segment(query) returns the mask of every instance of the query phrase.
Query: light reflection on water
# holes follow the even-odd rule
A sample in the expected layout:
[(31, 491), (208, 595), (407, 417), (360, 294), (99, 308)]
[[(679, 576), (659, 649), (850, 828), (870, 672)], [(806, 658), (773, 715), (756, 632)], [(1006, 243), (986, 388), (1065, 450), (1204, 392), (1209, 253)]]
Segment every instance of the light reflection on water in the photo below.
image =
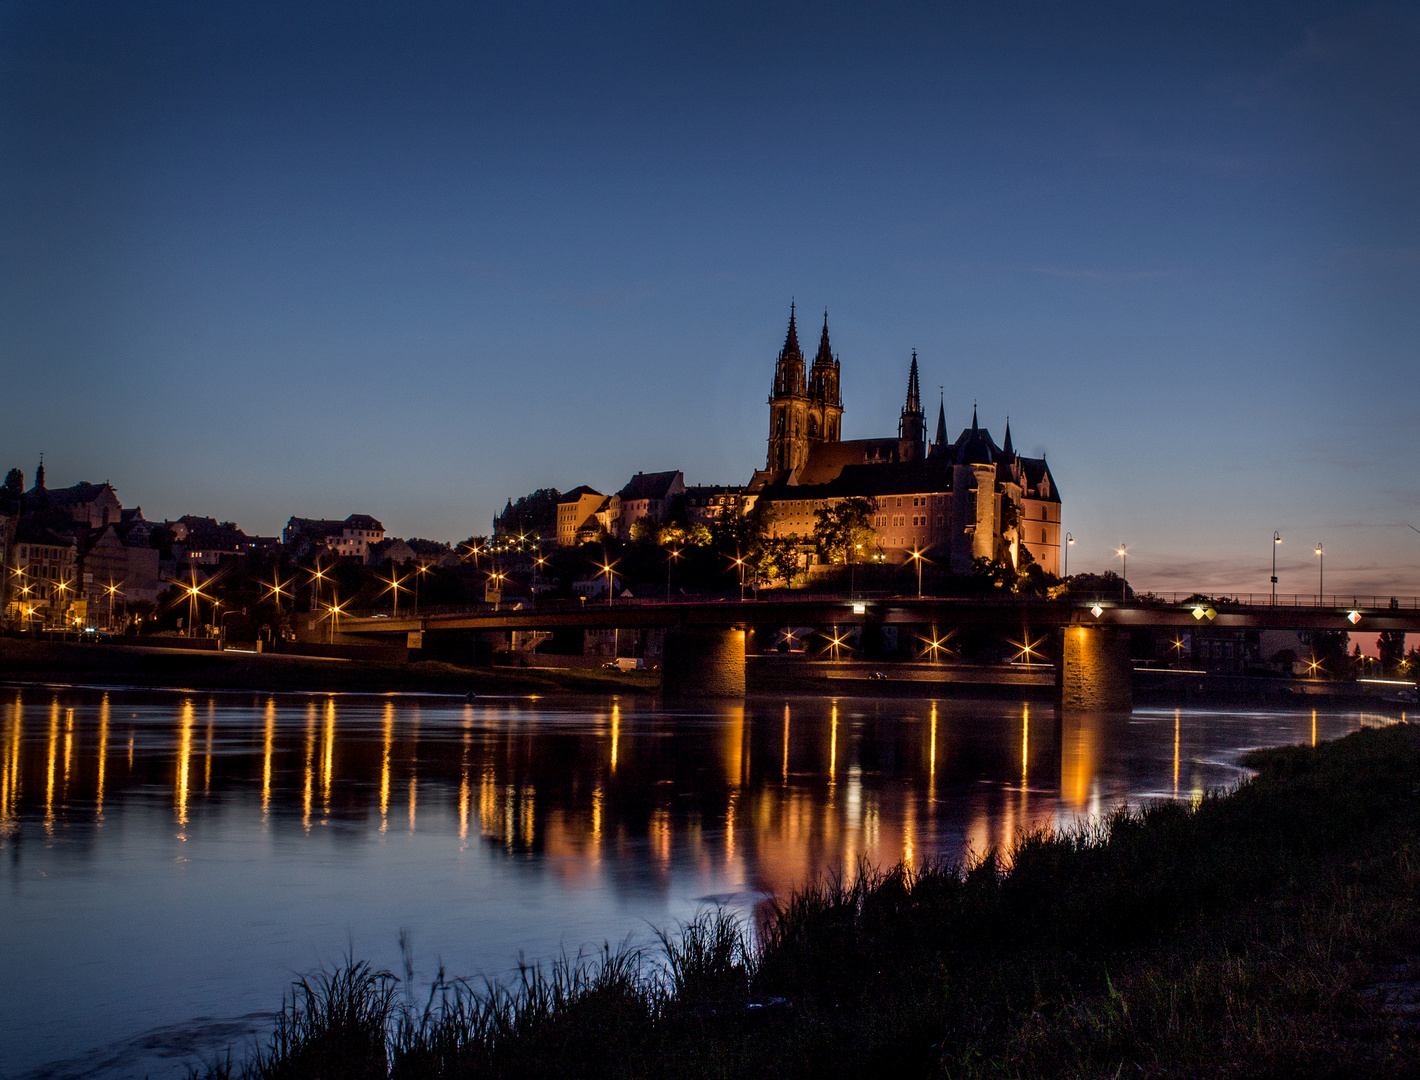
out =
[(421, 972), (508, 975), (520, 954), (538, 960), (631, 935), (641, 941), (714, 899), (746, 910), (827, 870), (1008, 849), (1026, 833), (1154, 798), (1190, 798), (1237, 781), (1239, 754), (1250, 747), (1327, 739), (1400, 714), (1140, 710), (1131, 715), (1061, 715), (1042, 705), (914, 700), (779, 698), (670, 710), (647, 698), (481, 700), (6, 689), (0, 723), (0, 988), (0, 1058), (13, 1075), (65, 1058), (72, 1075), (182, 1075), (184, 1063), (212, 1055), (252, 1026), (225, 1020), (273, 1008), (293, 973), (354, 953), (397, 971), (399, 931), (409, 930)]

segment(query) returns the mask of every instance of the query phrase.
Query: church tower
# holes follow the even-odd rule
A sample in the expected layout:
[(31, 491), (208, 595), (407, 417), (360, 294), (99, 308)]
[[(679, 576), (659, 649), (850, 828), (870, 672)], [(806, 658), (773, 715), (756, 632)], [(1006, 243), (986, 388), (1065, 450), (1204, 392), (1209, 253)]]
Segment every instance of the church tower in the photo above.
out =
[(839, 380), (839, 362), (834, 358), (829, 339), (827, 310), (825, 311), (820, 343), (809, 377), (808, 439), (812, 442), (838, 442), (840, 437), (842, 407)]
[(785, 343), (777, 359), (770, 399), (770, 430), (766, 468), (771, 471), (796, 469), (805, 462), (808, 451), (808, 398), (804, 358), (798, 342), (794, 306), (791, 302), (791, 315)]
[(917, 360), (915, 349), (912, 356), (906, 402), (901, 414), (899, 434), (902, 461), (920, 461), (926, 457), (926, 430), (925, 419), (921, 404)]

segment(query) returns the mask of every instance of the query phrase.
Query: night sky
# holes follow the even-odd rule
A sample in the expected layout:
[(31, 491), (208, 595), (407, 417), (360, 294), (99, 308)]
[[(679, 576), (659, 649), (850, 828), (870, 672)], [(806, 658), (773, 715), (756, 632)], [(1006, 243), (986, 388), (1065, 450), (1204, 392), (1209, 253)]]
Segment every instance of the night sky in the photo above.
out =
[(1420, 594), (1420, 390), (1420, 8), (1298, 2), (890, 5), (651, 4), (68, 3), (0, 3), (0, 466), (32, 469), (43, 450), (51, 486), (108, 480), (151, 519), (200, 513), (271, 535), (291, 516), (377, 515), (393, 534), (451, 540), (486, 531), (505, 499), (541, 486), (619, 488), (635, 470), (683, 469), (688, 483), (744, 483), (764, 461), (768, 387), (793, 297), (812, 350), (825, 306), (842, 367), (845, 439), (894, 434), (915, 347), (933, 422), (941, 384), (952, 436), (969, 423), (973, 401), (999, 442), (1008, 413), (1019, 450), (1047, 454), (1063, 494), (1073, 571), (1116, 569), (1115, 547), (1128, 543), (1130, 579), (1142, 587), (1266, 590), (1273, 529), (1281, 530), (1280, 591), (1314, 591), (1317, 541), (1326, 543), (1328, 587)]

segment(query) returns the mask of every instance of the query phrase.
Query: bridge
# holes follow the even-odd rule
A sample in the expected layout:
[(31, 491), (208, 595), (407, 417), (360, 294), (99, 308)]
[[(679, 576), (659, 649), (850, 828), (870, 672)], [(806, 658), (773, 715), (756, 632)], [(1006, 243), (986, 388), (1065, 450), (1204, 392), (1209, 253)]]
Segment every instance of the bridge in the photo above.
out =
[(1136, 630), (1179, 630), (1205, 626), (1227, 629), (1420, 633), (1420, 598), (1405, 597), (1396, 608), (1388, 597), (1324, 597), (1328, 604), (1252, 602), (1115, 601), (1090, 599), (887, 597), (846, 598), (814, 595), (763, 600), (635, 600), (542, 602), (511, 610), (486, 605), (402, 615), (342, 616), (338, 633), (346, 641), (391, 641), (503, 631), (608, 630), (662, 630), (666, 632), (662, 669), (664, 690), (672, 695), (744, 695), (746, 643), (754, 634), (790, 627), (821, 627), (838, 637), (856, 627), (909, 627), (922, 636), (970, 627), (1022, 637), (1023, 642), (1047, 633), (1057, 634), (1057, 682), (1059, 702), (1068, 708), (1127, 709), (1132, 701), (1129, 632)]

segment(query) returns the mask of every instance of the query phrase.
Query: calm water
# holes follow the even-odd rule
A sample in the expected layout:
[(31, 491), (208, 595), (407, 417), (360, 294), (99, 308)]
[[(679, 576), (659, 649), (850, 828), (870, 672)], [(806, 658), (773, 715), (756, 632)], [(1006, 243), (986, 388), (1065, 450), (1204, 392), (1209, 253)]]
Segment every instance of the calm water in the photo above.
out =
[(1332, 738), (1397, 714), (1141, 710), (1128, 717), (1062, 717), (1038, 705), (861, 699), (761, 699), (697, 710), (669, 710), (648, 699), (454, 699), (10, 689), (0, 695), (0, 1075), (175, 1076), (229, 1044), (242, 1051), (296, 973), (354, 954), (400, 971), (399, 933), (407, 932), (417, 973), (427, 980), (442, 960), (451, 974), (507, 976), (521, 955), (537, 960), (630, 936), (638, 941), (715, 901), (745, 910), (829, 868), (986, 851), (1028, 831), (1150, 799), (1185, 798), (1239, 779), (1238, 756), (1250, 747)]

